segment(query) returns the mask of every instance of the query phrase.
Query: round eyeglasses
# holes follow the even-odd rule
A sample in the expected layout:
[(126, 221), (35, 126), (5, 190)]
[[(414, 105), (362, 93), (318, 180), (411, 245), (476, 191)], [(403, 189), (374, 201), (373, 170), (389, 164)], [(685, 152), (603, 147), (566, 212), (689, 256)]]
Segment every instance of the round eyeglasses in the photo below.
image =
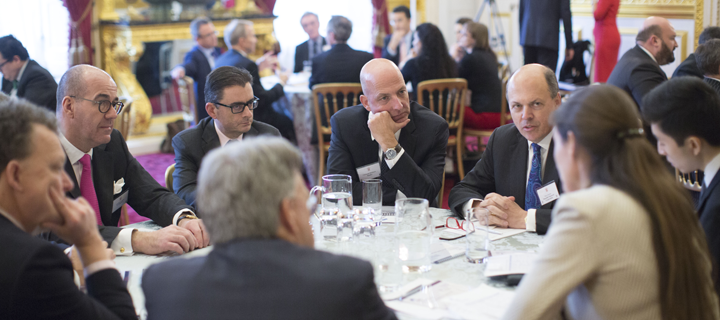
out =
[(87, 101), (94, 103), (98, 105), (98, 108), (101, 113), (107, 113), (112, 107), (115, 111), (118, 115), (122, 110), (125, 104), (119, 101), (112, 102), (108, 100), (101, 100), (97, 101), (83, 98), (75, 96), (69, 96), (72, 98)]

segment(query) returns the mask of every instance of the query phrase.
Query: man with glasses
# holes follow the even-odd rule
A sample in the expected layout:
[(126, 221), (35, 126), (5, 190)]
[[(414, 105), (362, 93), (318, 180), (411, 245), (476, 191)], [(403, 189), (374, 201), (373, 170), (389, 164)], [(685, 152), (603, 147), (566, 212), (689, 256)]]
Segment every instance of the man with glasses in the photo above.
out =
[(215, 68), (215, 59), (221, 55), (221, 50), (217, 45), (217, 37), (218, 33), (215, 29), (212, 21), (204, 17), (200, 17), (192, 21), (190, 25), (190, 31), (197, 44), (186, 54), (182, 64), (175, 67), (171, 72), (173, 79), (177, 79), (188, 76), (194, 80), (196, 103), (196, 112), (199, 120), (207, 117), (208, 115), (203, 107), (205, 100), (204, 93), (205, 79), (212, 69)]
[(200, 121), (195, 127), (182, 131), (173, 138), (172, 143), (175, 153), (175, 160), (176, 166), (173, 175), (173, 186), (169, 186), (189, 205), (196, 207), (196, 193), (197, 177), (203, 158), (210, 150), (251, 137), (262, 135), (280, 136), (279, 131), (274, 127), (259, 121), (254, 121), (254, 110), (258, 105), (259, 99), (254, 96), (252, 87), (253, 79), (247, 70), (229, 66), (225, 66), (214, 70), (208, 75), (205, 85), (205, 96), (208, 102), (204, 105), (206, 112), (211, 116)]
[(296, 47), (295, 55), (294, 70), (295, 73), (302, 72), (306, 63), (311, 63), (313, 57), (323, 52), (323, 48), (327, 43), (326, 39), (319, 34), (319, 22), (317, 14), (310, 12), (305, 12), (301, 18), (301, 24), (304, 30), (308, 35), (309, 39)]
[(11, 35), (0, 37), (0, 71), (3, 75), (2, 84), (2, 92), (11, 96), (24, 98), (39, 106), (44, 107), (54, 112), (56, 104), (55, 93), (57, 85), (52, 75), (35, 61), (30, 59), (27, 51), (24, 47), (21, 42)]
[[(203, 224), (184, 201), (158, 183), (138, 162), (130, 153), (121, 134), (113, 128), (113, 123), (124, 104), (118, 101), (116, 84), (108, 74), (94, 66), (80, 65), (71, 68), (63, 75), (57, 93), (58, 105), (56, 115), (59, 122), (60, 140), (67, 157), (65, 169), (73, 182), (73, 188), (67, 195), (72, 198), (84, 197), (94, 209), (101, 234), (117, 255), (125, 255), (137, 252), (152, 254), (175, 252), (179, 254), (207, 246), (210, 240)], [(141, 215), (149, 218), (164, 228), (150, 232), (127, 228), (123, 229), (117, 227), (122, 208), (126, 203)], [(55, 240), (53, 235), (48, 235), (49, 240)]]

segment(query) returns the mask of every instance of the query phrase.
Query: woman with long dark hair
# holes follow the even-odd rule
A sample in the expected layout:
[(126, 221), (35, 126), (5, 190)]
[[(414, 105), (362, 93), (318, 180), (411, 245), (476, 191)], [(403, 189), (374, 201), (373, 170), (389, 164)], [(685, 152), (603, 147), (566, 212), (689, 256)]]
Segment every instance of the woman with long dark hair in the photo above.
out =
[(406, 82), (411, 82), (413, 93), (410, 98), (416, 100), (417, 85), (422, 81), (457, 77), (457, 72), (454, 60), (450, 56), (443, 36), (438, 27), (430, 23), (423, 23), (417, 27), (413, 39), (413, 49), (417, 56), (410, 59), (402, 66), (402, 73)]
[(654, 148), (645, 137), (636, 105), (627, 93), (609, 84), (589, 87), (573, 94), (551, 117), (554, 126), (554, 157), (565, 192), (553, 209), (553, 221), (534, 266), (524, 278), (504, 319), (556, 319), (563, 308), (566, 315), (573, 319), (658, 319), (668, 320), (689, 319), (719, 319), (718, 302), (711, 278), (711, 266), (706, 241), (689, 196), (668, 171)]

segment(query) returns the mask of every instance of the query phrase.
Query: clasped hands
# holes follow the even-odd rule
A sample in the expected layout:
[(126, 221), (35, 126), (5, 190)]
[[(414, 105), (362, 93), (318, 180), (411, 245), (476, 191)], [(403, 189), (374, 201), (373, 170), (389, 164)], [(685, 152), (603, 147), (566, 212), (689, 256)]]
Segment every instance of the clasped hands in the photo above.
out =
[(395, 147), (398, 143), (394, 133), (406, 126), (410, 121), (410, 119), (406, 119), (405, 121), (398, 123), (393, 120), (389, 112), (383, 111), (375, 114), (371, 114), (367, 123), (372, 135), (379, 144), (383, 151)]
[(168, 226), (156, 231), (149, 232), (134, 230), (132, 236), (132, 245), (134, 251), (148, 254), (159, 254), (167, 252), (174, 252), (178, 254), (182, 254), (197, 249), (203, 248), (209, 246), (209, 236), (201, 219), (184, 219), (180, 221), (178, 226)]
[(496, 193), (488, 193), (482, 201), (479, 201), (473, 204), (473, 208), (483, 208), (487, 209), (489, 214), (488, 221), (489, 225), (505, 228), (522, 229), (526, 229), (525, 220), (527, 216), (527, 211), (523, 210), (515, 201), (515, 197), (511, 196), (508, 197), (502, 196)]

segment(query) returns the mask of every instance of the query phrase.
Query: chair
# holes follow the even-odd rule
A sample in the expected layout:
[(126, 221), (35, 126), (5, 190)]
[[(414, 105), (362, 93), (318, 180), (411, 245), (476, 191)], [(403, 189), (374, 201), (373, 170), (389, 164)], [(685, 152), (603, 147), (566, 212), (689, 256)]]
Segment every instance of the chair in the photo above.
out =
[(504, 78), (509, 76), (509, 65), (508, 63), (503, 61), (503, 62), (498, 63), (498, 71), (499, 69), (498, 75), (499, 79), (504, 79)]
[(196, 109), (199, 107), (205, 107), (203, 106), (196, 106), (196, 101), (194, 95), (194, 82), (192, 78), (186, 76), (182, 78), (175, 80), (176, 85), (177, 84), (180, 101), (181, 108), (183, 112), (183, 118), (186, 123), (186, 127), (189, 127), (190, 122), (197, 124), (199, 120)]
[[(121, 133), (122, 137), (126, 140), (129, 138), (131, 121), (131, 111), (133, 102), (131, 98), (127, 97), (121, 97), (120, 99), (125, 105), (118, 116), (115, 120), (114, 127)], [(119, 226), (129, 225), (129, 217), (127, 209), (127, 203), (122, 206), (120, 221), (119, 222)]]
[[(456, 148), (456, 154), (457, 166), (460, 179), (464, 179), (464, 170), (462, 160), (462, 149), (465, 145), (462, 141), (465, 106), (465, 102), (467, 95), (467, 80), (460, 78), (449, 78), (423, 81), (418, 84), (417, 95), (419, 104), (427, 107), (442, 117), (447, 121), (450, 133), (447, 146)], [(424, 93), (426, 90), (429, 94), (429, 101), (424, 102)], [(437, 96), (434, 94), (437, 90)]]
[(442, 208), (443, 203), (443, 199), (445, 182), (445, 172), (443, 169), (443, 174), (442, 178), (441, 187), (438, 194), (437, 198), (437, 202), (438, 208)]
[[(501, 88), (501, 111), (500, 122), (499, 126), (504, 125), (512, 120), (509, 113), (508, 112), (508, 104), (507, 100), (506, 95), (507, 84), (509, 80), (509, 76), (506, 72), (506, 74), (502, 81)], [(466, 137), (477, 137), (478, 141), (478, 150), (483, 151), (485, 147), (482, 142), (484, 138), (488, 137), (492, 134), (494, 130), (481, 130), (465, 128), (463, 130), (463, 135)], [(462, 150), (465, 150), (464, 145)]]
[[(334, 113), (346, 107), (352, 106), (357, 104), (362, 93), (362, 86), (358, 83), (327, 83), (313, 86), (312, 91), (317, 132), (319, 152), (319, 156), (318, 177), (316, 181), (319, 183), (326, 170), (326, 158), (329, 151), (331, 130), (330, 119)], [(348, 99), (349, 95), (353, 95), (353, 99)], [(341, 100), (337, 99), (340, 94), (342, 96)]]
[(685, 174), (681, 173), (678, 169), (675, 169), (675, 175), (678, 182), (682, 184), (688, 190), (696, 192), (700, 192), (702, 188), (699, 176), (699, 170), (694, 171), (694, 174)]
[(171, 191), (173, 191), (173, 174), (175, 170), (175, 163), (173, 163), (166, 169), (165, 176), (166, 188), (170, 190)]

